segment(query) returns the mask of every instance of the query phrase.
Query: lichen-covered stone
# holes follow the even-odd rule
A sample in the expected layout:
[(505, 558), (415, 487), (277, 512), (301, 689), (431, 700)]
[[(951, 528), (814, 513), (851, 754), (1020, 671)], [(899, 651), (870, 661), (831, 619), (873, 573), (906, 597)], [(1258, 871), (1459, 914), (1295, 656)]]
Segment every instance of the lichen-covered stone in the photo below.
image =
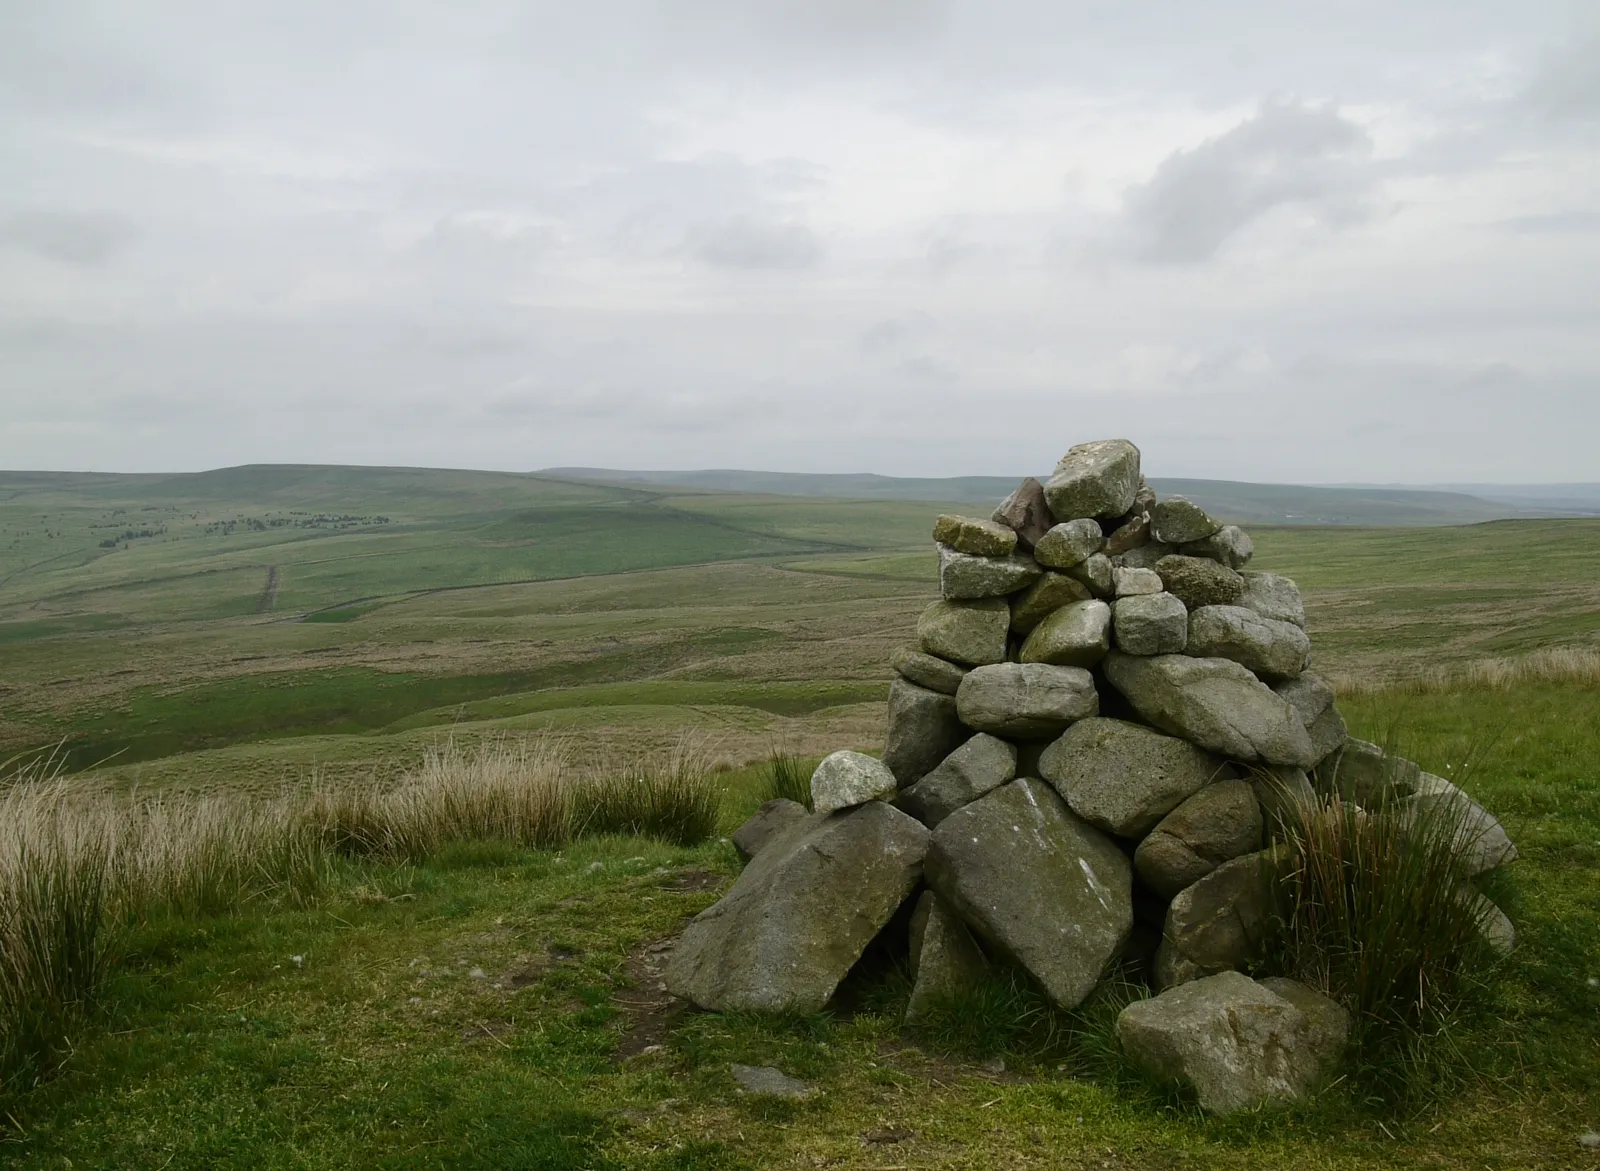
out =
[(882, 761), (895, 776), (901, 788), (914, 784), (965, 741), (968, 734), (959, 717), (955, 697), (916, 686), (903, 679), (896, 679), (891, 683), (888, 707), (888, 724)]
[(1350, 738), (1339, 750), (1316, 765), (1313, 781), (1319, 792), (1368, 808), (1411, 796), (1419, 791), (1422, 773), (1418, 765), (1371, 742)]
[(1271, 851), (1241, 856), (1218, 866), (1175, 896), (1168, 908), (1161, 947), (1156, 959), (1156, 979), (1163, 988), (1218, 972), (1239, 969), (1257, 955), (1264, 940), (1270, 916), (1269, 888), (1275, 872)]
[(919, 644), (925, 653), (969, 666), (975, 666), (1005, 661), (1011, 614), (1005, 599), (995, 598), (969, 602), (937, 601), (929, 605), (919, 618), (917, 630)]
[(1272, 683), (1273, 690), (1293, 706), (1310, 735), (1316, 760), (1321, 761), (1343, 746), (1349, 737), (1345, 721), (1336, 706), (1333, 688), (1320, 675), (1307, 671), (1291, 679)]
[(1200, 541), (1215, 535), (1222, 526), (1208, 516), (1200, 507), (1181, 495), (1174, 495), (1162, 500), (1155, 505), (1151, 512), (1152, 532), (1155, 540), (1168, 544), (1179, 545)]
[(1119, 597), (1112, 606), (1114, 640), (1116, 647), (1126, 653), (1137, 655), (1157, 655), (1182, 653), (1187, 648), (1188, 630), (1188, 612), (1183, 603), (1169, 592)]
[(1167, 591), (1175, 595), (1191, 610), (1210, 605), (1233, 605), (1244, 592), (1244, 580), (1238, 573), (1212, 560), (1171, 554), (1157, 562), (1154, 567), (1160, 576)]
[(1063, 574), (1045, 571), (1032, 586), (1011, 601), (1011, 630), (1025, 637), (1047, 616), (1062, 607), (1076, 602), (1089, 600), (1092, 596), (1087, 586)]
[(1019, 547), (1030, 550), (1055, 522), (1049, 511), (1042, 484), (1035, 478), (1028, 477), (997, 507), (991, 519), (1011, 529), (1017, 534)]
[(1084, 1000), (1120, 952), (1132, 926), (1132, 878), (1127, 858), (1110, 839), (1071, 813), (1059, 796), (1042, 781), (1023, 778), (1009, 783), (947, 817), (934, 832), (926, 867), (928, 885), (979, 935), (1001, 953), (1026, 969), (1059, 1007), (1073, 1008)]
[(1246, 571), (1240, 574), (1243, 585), (1235, 603), (1248, 608), (1266, 618), (1288, 622), (1304, 627), (1306, 621), (1302, 599), (1296, 583), (1290, 578), (1278, 574), (1256, 571)]
[(975, 987), (984, 979), (988, 963), (966, 925), (929, 889), (920, 896), (911, 921), (911, 970), (913, 986), (907, 1005), (905, 1019), (908, 1024), (923, 1018), (933, 1007)]
[(1034, 555), (1039, 564), (1053, 569), (1066, 570), (1078, 565), (1094, 554), (1100, 552), (1104, 541), (1099, 525), (1093, 519), (1079, 518), (1053, 526), (1035, 546)]
[(1138, 846), (1134, 858), (1136, 872), (1150, 888), (1169, 899), (1207, 875), (1224, 862), (1260, 849), (1263, 830), (1261, 809), (1250, 782), (1240, 779), (1224, 779), (1202, 787), (1162, 819)]
[(1104, 554), (1098, 553), (1092, 555), (1084, 561), (1066, 571), (1068, 575), (1084, 584), (1096, 598), (1109, 598), (1113, 596), (1113, 588), (1112, 563)]
[(1253, 555), (1253, 540), (1236, 525), (1224, 525), (1210, 537), (1182, 545), (1180, 552), (1185, 555), (1212, 559), (1236, 571), (1241, 570), (1247, 565)]
[(1024, 738), (1043, 738), (1057, 735), (1074, 722), (1098, 712), (1098, 697), (1091, 674), (1082, 668), (1034, 663), (1004, 663), (975, 668), (963, 681), (955, 697), (960, 720), (970, 728), (1000, 736)]
[(1186, 653), (1198, 657), (1226, 658), (1239, 663), (1263, 679), (1274, 680), (1292, 678), (1303, 671), (1310, 653), (1310, 642), (1304, 630), (1292, 623), (1265, 618), (1246, 607), (1213, 605), (1190, 610)]
[(934, 540), (959, 552), (973, 555), (1006, 557), (1016, 549), (1018, 536), (1014, 530), (996, 521), (941, 513), (936, 519), (933, 530)]
[(1233, 775), (1228, 763), (1177, 738), (1131, 722), (1094, 716), (1077, 722), (1042, 752), (1038, 771), (1066, 801), (1076, 815), (1105, 831), (1124, 838), (1139, 838), (1190, 797), (1217, 779)]
[(954, 751), (914, 785), (903, 790), (894, 803), (932, 829), (953, 812), (1012, 780), (1017, 774), (1018, 749), (1015, 745), (991, 735), (979, 732)]
[(1178, 655), (1136, 656), (1114, 649), (1103, 661), (1106, 677), (1149, 724), (1234, 760), (1308, 767), (1315, 762), (1311, 738), (1292, 707), (1245, 668), (1229, 660)]
[(953, 696), (968, 668), (911, 647), (900, 647), (891, 654), (891, 665), (899, 675), (916, 685)]
[(930, 832), (916, 820), (879, 800), (831, 814), (806, 818), (767, 843), (723, 898), (690, 921), (666, 968), (667, 990), (703, 1008), (717, 1011), (820, 1012), (857, 959), (920, 881)]
[(1112, 573), (1114, 595), (1118, 598), (1132, 596), (1157, 594), (1163, 592), (1164, 587), (1160, 576), (1153, 569), (1129, 568), (1113, 564)]
[(1060, 461), (1044, 490), (1051, 512), (1059, 520), (1082, 518), (1116, 518), (1130, 511), (1142, 484), (1139, 451), (1130, 441), (1115, 439), (1080, 444), (1072, 447)]
[(809, 814), (804, 805), (786, 798), (776, 798), (763, 803), (752, 816), (731, 835), (731, 842), (742, 861), (748, 862), (759, 853), (766, 844), (796, 823), (807, 818)]
[(1093, 667), (1109, 651), (1111, 643), (1111, 609), (1105, 602), (1097, 600), (1072, 603), (1051, 613), (1033, 629), (1022, 646), (1019, 656), (1021, 663), (1047, 663), (1064, 666)]
[(826, 756), (815, 769), (810, 782), (813, 812), (823, 814), (894, 795), (899, 790), (895, 775), (882, 761), (865, 754), (849, 750), (840, 750)]
[(947, 546), (939, 546), (940, 581), (941, 595), (947, 600), (966, 600), (1002, 597), (1030, 585), (1043, 572), (1038, 564), (1024, 553), (1002, 557), (980, 556), (959, 552)]

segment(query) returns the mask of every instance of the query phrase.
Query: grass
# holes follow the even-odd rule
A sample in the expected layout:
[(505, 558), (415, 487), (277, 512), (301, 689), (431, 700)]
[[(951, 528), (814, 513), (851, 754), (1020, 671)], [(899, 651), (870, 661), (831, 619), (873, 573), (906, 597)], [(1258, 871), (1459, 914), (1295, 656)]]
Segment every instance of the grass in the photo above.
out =
[(808, 810), (813, 809), (810, 784), (811, 772), (800, 758), (780, 748), (774, 748), (769, 754), (763, 768), (764, 788), (764, 800), (785, 799), (799, 803)]

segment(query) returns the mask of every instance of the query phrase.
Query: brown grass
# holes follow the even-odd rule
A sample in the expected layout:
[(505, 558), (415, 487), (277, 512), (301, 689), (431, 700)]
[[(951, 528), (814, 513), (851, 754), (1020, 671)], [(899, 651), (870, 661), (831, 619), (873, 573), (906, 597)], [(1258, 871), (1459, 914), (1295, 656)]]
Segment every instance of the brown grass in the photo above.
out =
[(1357, 675), (1343, 674), (1331, 676), (1330, 681), (1339, 695), (1351, 697), (1384, 694), (1432, 694), (1462, 690), (1509, 690), (1528, 683), (1575, 683), (1593, 686), (1600, 685), (1600, 650), (1583, 647), (1553, 647), (1539, 650), (1524, 656), (1491, 658), (1415, 669), (1395, 674), (1368, 673)]

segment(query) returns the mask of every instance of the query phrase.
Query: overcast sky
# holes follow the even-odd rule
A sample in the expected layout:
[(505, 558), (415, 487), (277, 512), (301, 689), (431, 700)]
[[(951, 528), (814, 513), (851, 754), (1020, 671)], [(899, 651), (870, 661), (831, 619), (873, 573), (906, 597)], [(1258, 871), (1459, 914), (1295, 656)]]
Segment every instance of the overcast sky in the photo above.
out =
[(1132, 437), (1152, 475), (1333, 482), (1600, 480), (1600, 12), (1592, 0), (1133, 0), (707, 0), (487, 3), (0, 0), (0, 467), (180, 471), (249, 462), (329, 462), (527, 469), (566, 464), (661, 468), (726, 467), (928, 475), (1038, 471), (1085, 438)]

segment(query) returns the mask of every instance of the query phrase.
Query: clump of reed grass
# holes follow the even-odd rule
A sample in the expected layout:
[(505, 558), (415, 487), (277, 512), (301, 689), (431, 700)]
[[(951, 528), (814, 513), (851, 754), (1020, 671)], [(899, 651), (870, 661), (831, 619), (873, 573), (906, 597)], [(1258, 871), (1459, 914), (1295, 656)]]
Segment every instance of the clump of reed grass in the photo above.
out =
[(1543, 648), (1526, 655), (1483, 659), (1453, 664), (1440, 664), (1421, 670), (1389, 675), (1340, 675), (1332, 677), (1331, 681), (1338, 695), (1350, 697), (1367, 695), (1400, 694), (1426, 695), (1458, 690), (1505, 691), (1530, 683), (1576, 683), (1586, 685), (1600, 685), (1600, 649), (1568, 646)]
[(775, 747), (771, 750), (763, 767), (764, 800), (785, 799), (796, 801), (811, 811), (812, 801), (810, 786), (810, 773), (799, 758), (783, 749)]
[(1447, 1066), (1440, 1058), (1458, 1014), (1485, 992), (1499, 963), (1480, 931), (1483, 911), (1461, 863), (1462, 810), (1451, 803), (1416, 804), (1383, 800), (1369, 810), (1334, 798), (1293, 800), (1281, 824), (1281, 842), (1263, 876), (1271, 888), (1274, 913), (1265, 951), (1268, 965), (1334, 997), (1352, 1011), (1356, 1059), (1369, 1083), (1383, 1094), (1395, 1094), (1437, 1077)]

